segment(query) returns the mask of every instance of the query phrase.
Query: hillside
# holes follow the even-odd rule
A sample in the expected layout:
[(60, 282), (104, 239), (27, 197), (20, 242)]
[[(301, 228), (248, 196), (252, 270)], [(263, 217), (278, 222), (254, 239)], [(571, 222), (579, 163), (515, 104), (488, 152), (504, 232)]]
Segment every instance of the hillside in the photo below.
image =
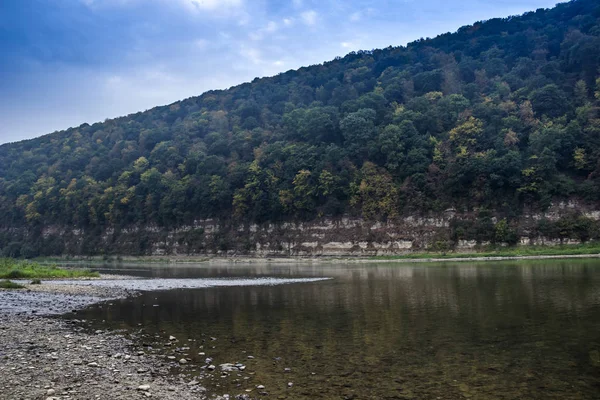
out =
[[(371, 221), (390, 221), (410, 215), (425, 215), (451, 209), (480, 216), (501, 215), (507, 231), (515, 230), (523, 210), (545, 211), (552, 203), (573, 199), (588, 205), (600, 201), (600, 4), (594, 0), (578, 0), (518, 16), (479, 22), (448, 34), (398, 47), (354, 53), (326, 63), (284, 73), (116, 119), (54, 133), (31, 140), (0, 146), (0, 246), (8, 256), (63, 253), (62, 239), (43, 232), (49, 227), (67, 227), (97, 234), (139, 226), (173, 229), (211, 218), (231, 226), (316, 220), (346, 216)], [(513, 242), (515, 238), (468, 228), (450, 238)], [(570, 227), (569, 235), (585, 229), (584, 240), (599, 233), (581, 220)], [(83, 244), (78, 251), (86, 254), (103, 252), (92, 244)]]

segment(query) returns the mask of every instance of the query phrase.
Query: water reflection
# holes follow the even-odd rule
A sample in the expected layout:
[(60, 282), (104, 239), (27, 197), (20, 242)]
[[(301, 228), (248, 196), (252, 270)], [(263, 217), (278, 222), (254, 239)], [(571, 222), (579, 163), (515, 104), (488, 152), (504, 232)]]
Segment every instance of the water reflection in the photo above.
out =
[[(92, 308), (82, 313), (86, 319), (105, 320), (114, 328), (137, 329), (140, 323), (147, 332), (165, 337), (171, 334), (189, 342), (191, 358), (201, 364), (204, 358), (196, 354), (202, 350), (217, 363), (243, 361), (249, 368), (242, 374), (202, 382), (218, 393), (240, 393), (259, 384), (265, 385), (271, 397), (295, 399), (323, 398), (328, 399), (437, 399), (598, 398), (600, 394), (600, 265), (599, 261), (561, 261), (426, 265), (289, 265), (177, 266), (137, 267), (137, 275), (164, 277), (306, 277), (330, 276), (336, 279), (312, 283), (265, 287), (243, 287), (176, 290), (146, 293), (140, 297), (115, 303), (112, 307)], [(295, 382), (292, 389), (286, 388), (289, 381)]]

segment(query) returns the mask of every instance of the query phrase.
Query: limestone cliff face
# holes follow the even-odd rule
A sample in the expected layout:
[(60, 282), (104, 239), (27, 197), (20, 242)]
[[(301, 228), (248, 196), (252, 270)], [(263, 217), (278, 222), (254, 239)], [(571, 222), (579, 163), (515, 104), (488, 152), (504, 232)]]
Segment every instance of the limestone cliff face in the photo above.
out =
[[(212, 255), (281, 256), (347, 256), (403, 254), (426, 249), (452, 249), (465, 251), (490, 244), (486, 238), (495, 237), (501, 219), (497, 216), (489, 216), (485, 224), (481, 223), (481, 216), (476, 213), (458, 213), (454, 210), (447, 210), (442, 213), (423, 216), (410, 216), (387, 222), (377, 222), (348, 217), (333, 219), (321, 219), (309, 222), (266, 224), (235, 224), (229, 221), (207, 220), (192, 221), (189, 225), (170, 229), (153, 226), (132, 226), (122, 229), (107, 228), (103, 231), (89, 231), (56, 226), (46, 227), (40, 232), (43, 240), (60, 239), (64, 245), (63, 254), (84, 255), (110, 254), (117, 255)], [(513, 218), (507, 226), (511, 233), (513, 245), (536, 245), (574, 244), (593, 237), (583, 235), (575, 229), (564, 230), (562, 221), (585, 221), (592, 231), (600, 227), (600, 211), (572, 202), (555, 204), (543, 213), (525, 212), (518, 218)], [(539, 230), (543, 221), (547, 225), (553, 223), (560, 227), (551, 232)], [(470, 231), (459, 227), (472, 225), (478, 228)]]

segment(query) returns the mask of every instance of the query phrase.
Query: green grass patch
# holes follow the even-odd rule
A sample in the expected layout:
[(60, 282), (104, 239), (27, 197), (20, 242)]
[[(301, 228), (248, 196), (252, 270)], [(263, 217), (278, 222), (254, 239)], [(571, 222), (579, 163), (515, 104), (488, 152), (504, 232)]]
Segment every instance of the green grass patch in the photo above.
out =
[(600, 254), (600, 242), (594, 242), (576, 245), (539, 246), (498, 247), (488, 247), (484, 248), (479, 251), (465, 252), (448, 252), (444, 253), (434, 252), (425, 252), (413, 253), (402, 255), (378, 256), (372, 257), (373, 260), (396, 259), (400, 260), (405, 259), (427, 259), (431, 258), (442, 259), (469, 258), (502, 257), (552, 256), (589, 255)]
[(60, 268), (54, 265), (42, 265), (34, 262), (9, 259), (0, 259), (0, 279), (38, 279), (59, 278), (63, 279), (72, 278), (99, 277), (98, 272), (93, 272), (87, 269), (68, 269)]
[(21, 285), (16, 283), (9, 280), (3, 280), (1, 281), (0, 282), (0, 289), (22, 289), (25, 287)]

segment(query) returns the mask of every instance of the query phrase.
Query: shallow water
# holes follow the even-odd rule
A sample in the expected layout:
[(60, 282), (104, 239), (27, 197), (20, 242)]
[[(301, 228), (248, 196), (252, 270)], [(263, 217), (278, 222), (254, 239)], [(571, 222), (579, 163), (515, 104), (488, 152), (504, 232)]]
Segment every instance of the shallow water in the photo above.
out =
[[(159, 278), (208, 278), (231, 279), (332, 277), (331, 280), (262, 286), (216, 287), (145, 292), (142, 296), (84, 309), (78, 316), (115, 329), (144, 330), (165, 355), (176, 355), (173, 347), (164, 346), (170, 334), (180, 339), (176, 346), (186, 346), (194, 364), (202, 366), (206, 356), (214, 358), (213, 364), (242, 362), (247, 370), (221, 378), (219, 372), (201, 382), (213, 393), (238, 394), (252, 388), (251, 395), (262, 398), (315, 399), (600, 399), (600, 260), (555, 260), (528, 262), (455, 263), (420, 265), (395, 264), (305, 265), (146, 266), (140, 264), (119, 270), (109, 267), (105, 271)], [(255, 385), (264, 385), (268, 396), (260, 396)]]

